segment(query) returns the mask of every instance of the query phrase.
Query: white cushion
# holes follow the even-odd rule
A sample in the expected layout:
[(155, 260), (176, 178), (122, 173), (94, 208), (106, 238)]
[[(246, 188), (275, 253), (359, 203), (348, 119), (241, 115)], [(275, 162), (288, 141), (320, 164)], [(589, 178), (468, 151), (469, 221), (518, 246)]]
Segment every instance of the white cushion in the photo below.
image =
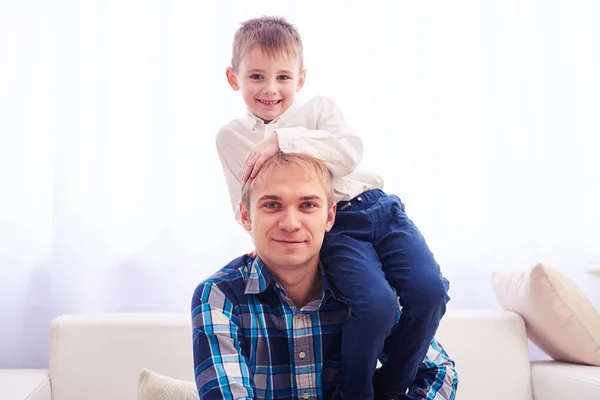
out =
[(525, 271), (493, 274), (492, 280), (495, 293), (502, 307), (521, 314), (525, 320), (529, 338), (543, 350), (556, 360), (600, 366), (600, 316), (591, 303), (573, 282), (554, 268), (539, 264)]
[(532, 364), (532, 378), (535, 398), (546, 400), (585, 399), (600, 399), (600, 367), (554, 362), (550, 362), (536, 362)]
[(11, 399), (44, 400), (51, 400), (51, 388), (47, 370), (34, 370), (30, 369), (10, 370), (0, 370), (0, 399), (7, 400)]
[(145, 368), (140, 374), (138, 381), (138, 400), (199, 400), (198, 392), (195, 383), (181, 380), (177, 380), (163, 375), (158, 374)]

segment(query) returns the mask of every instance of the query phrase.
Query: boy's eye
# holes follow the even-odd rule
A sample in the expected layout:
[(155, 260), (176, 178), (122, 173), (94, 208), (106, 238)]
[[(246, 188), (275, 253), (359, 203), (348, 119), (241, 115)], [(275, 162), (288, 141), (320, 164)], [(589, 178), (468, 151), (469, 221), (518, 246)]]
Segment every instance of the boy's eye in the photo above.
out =
[(280, 80), (288, 80), (292, 78), (286, 75), (281, 75), (277, 78)]
[(259, 74), (252, 74), (251, 76), (250, 74), (250, 79), (256, 80), (261, 79), (262, 79), (262, 76)]

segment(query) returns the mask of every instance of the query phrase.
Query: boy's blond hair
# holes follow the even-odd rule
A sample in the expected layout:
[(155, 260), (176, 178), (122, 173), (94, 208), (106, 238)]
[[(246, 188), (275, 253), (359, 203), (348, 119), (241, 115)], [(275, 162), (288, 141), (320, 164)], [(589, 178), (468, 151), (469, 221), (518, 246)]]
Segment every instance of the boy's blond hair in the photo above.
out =
[(268, 179), (269, 174), (276, 170), (288, 166), (296, 166), (300, 167), (307, 173), (314, 174), (317, 179), (321, 179), (323, 183), (326, 195), (327, 205), (329, 209), (333, 204), (333, 177), (330, 171), (321, 160), (307, 154), (299, 153), (287, 153), (279, 152), (267, 160), (262, 166), (257, 176), (253, 179), (248, 179), (242, 186), (242, 191), (241, 202), (249, 213), (250, 207), (251, 191), (255, 181), (259, 179)]
[(300, 35), (296, 28), (285, 20), (283, 17), (264, 16), (245, 21), (235, 34), (234, 38), (231, 65), (234, 70), (237, 71), (244, 56), (250, 51), (257, 47), (261, 49), (268, 57), (277, 57), (283, 54), (290, 58), (297, 58), (301, 71), (303, 68), (303, 47)]

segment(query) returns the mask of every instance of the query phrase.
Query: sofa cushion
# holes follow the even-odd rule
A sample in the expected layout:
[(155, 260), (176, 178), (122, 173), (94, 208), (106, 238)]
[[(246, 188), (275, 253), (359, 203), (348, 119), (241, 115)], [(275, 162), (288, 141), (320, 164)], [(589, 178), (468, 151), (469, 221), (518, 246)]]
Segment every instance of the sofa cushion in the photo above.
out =
[(143, 369), (139, 376), (138, 385), (138, 400), (199, 400), (199, 395), (195, 383), (181, 380), (177, 380), (163, 375), (158, 374), (148, 369)]
[(538, 264), (525, 271), (505, 273), (494, 273), (492, 279), (494, 291), (502, 307), (521, 314), (525, 320), (528, 337), (543, 350), (556, 360), (600, 366), (600, 316), (591, 303), (573, 282), (556, 269), (542, 264)]
[(532, 378), (535, 398), (549, 400), (580, 399), (600, 399), (600, 368), (593, 366), (581, 365), (550, 361), (551, 362), (536, 362), (532, 363)]
[(47, 370), (19, 369), (12, 370), (8, 369), (0, 369), (0, 399), (16, 399), (39, 400), (51, 400), (51, 389), (50, 382)]

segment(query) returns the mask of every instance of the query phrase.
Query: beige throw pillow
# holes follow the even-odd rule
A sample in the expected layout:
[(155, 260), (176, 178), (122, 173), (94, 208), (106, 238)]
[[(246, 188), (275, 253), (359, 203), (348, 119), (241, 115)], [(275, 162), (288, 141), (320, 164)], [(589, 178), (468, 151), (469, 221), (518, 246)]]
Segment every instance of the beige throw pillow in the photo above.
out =
[(139, 375), (138, 386), (138, 400), (199, 400), (198, 392), (195, 383), (180, 380), (176, 380), (169, 377), (157, 374), (145, 368)]
[(600, 315), (578, 287), (556, 269), (542, 264), (538, 264), (526, 271), (509, 273), (494, 273), (492, 277), (494, 291), (502, 307), (520, 314), (525, 320), (528, 336), (532, 341), (554, 359), (562, 361), (600, 366)]

